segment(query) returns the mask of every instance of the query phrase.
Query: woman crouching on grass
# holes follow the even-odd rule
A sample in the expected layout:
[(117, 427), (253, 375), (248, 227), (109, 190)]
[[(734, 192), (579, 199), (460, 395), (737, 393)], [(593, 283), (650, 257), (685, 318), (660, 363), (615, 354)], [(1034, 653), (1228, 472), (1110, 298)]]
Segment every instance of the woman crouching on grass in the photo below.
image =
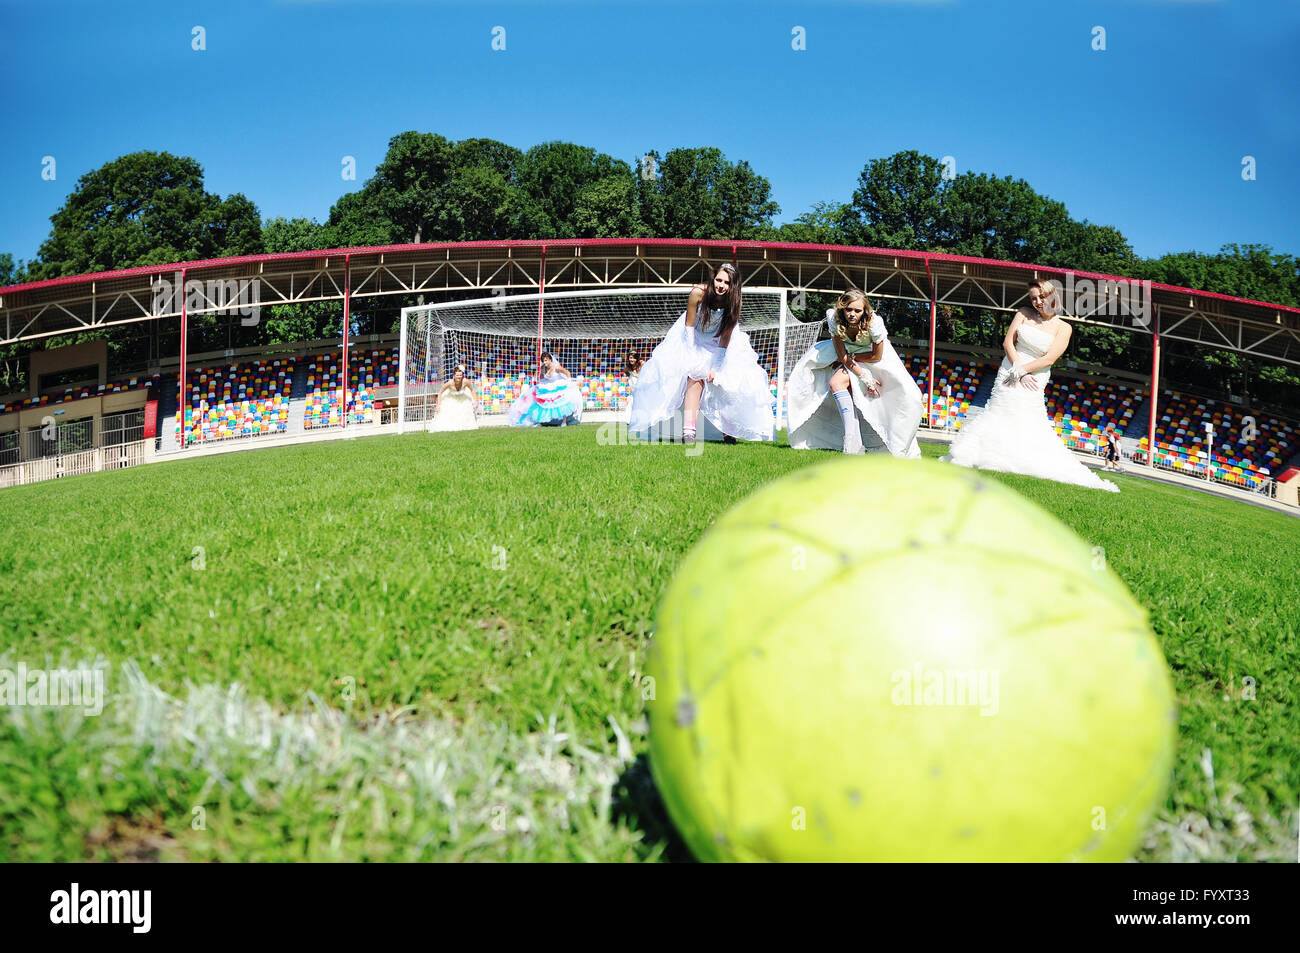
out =
[(476, 408), (476, 397), (472, 386), (466, 379), (466, 369), (464, 364), (456, 364), (452, 380), (446, 382), (438, 392), (435, 409), (436, 416), (430, 427), (430, 431), (439, 432), (477, 429)]
[(508, 419), (511, 426), (564, 426), (581, 423), (583, 408), (583, 399), (580, 387), (569, 372), (547, 351), (541, 355), (541, 378), (536, 384), (526, 387), (509, 410)]
[(840, 296), (834, 308), (828, 310), (827, 317), (831, 337), (808, 348), (791, 373), (788, 389), (789, 444), (793, 449), (836, 449), (854, 455), (870, 450), (888, 452), (897, 457), (915, 459), (921, 456), (916, 436), (923, 411), (922, 392), (889, 341), (883, 319), (872, 308), (866, 295), (860, 289), (851, 289)]

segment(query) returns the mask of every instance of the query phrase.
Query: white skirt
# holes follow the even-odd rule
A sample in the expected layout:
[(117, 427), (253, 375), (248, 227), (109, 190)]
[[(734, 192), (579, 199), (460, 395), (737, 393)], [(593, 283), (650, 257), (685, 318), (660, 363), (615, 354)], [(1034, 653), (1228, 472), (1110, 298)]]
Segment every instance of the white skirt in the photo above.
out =
[[(751, 441), (773, 441), (776, 433), (769, 379), (745, 332), (734, 327), (728, 347), (724, 349), (711, 334), (686, 327), (684, 311), (641, 368), (632, 401), (628, 430), (643, 437), (671, 422), (681, 413), (688, 384), (691, 380), (705, 380), (700, 407), (699, 438), (713, 439), (713, 432)], [(713, 382), (706, 382), (710, 370), (715, 374)]]
[(943, 460), (961, 466), (1027, 475), (1112, 492), (1119, 492), (1118, 486), (1099, 477), (1075, 457), (1057, 434), (1045, 410), (1045, 388), (1051, 373), (1046, 369), (1034, 372), (1040, 383), (1039, 390), (1031, 390), (1018, 383), (1003, 384), (1012, 365), (1004, 358), (989, 401), (980, 414), (967, 420)]
[[(866, 451), (887, 452), (900, 458), (917, 459), (921, 456), (916, 436), (924, 412), (921, 391), (890, 342), (886, 339), (880, 361), (874, 364), (860, 363), (879, 384), (880, 397), (870, 397), (857, 375), (850, 373), (850, 387), (863, 447)], [(787, 389), (789, 444), (794, 449), (843, 449), (844, 429), (838, 405), (831, 396), (829, 383), (838, 359), (832, 340), (825, 340), (813, 345), (801, 357), (791, 374)]]
[(442, 395), (438, 412), (428, 428), (430, 432), (445, 432), (477, 429), (478, 425), (473, 410), (473, 403), (467, 391), (454, 392), (450, 390)]

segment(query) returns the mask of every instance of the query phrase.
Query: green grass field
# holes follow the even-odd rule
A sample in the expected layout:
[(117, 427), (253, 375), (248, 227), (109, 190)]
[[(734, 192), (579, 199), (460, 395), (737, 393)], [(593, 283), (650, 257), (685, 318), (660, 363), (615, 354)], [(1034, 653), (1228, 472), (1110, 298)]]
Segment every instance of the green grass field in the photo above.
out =
[[(641, 672), (658, 601), (680, 560), (716, 517), (759, 485), (829, 457), (770, 445), (709, 446), (692, 458), (679, 446), (601, 446), (595, 428), (372, 437), (187, 460), (1, 490), (0, 668), (100, 665), (109, 694), (103, 715), (19, 706), (0, 712), (0, 860), (325, 860), (676, 859), (684, 856), (649, 779)], [(1149, 830), (1138, 860), (1296, 860), (1300, 764), (1300, 520), (1247, 505), (1121, 475), (1119, 496), (1015, 476), (990, 476), (1050, 510), (1095, 546), (1148, 610), (1174, 676), (1180, 712), (1177, 758), (1169, 800)]]

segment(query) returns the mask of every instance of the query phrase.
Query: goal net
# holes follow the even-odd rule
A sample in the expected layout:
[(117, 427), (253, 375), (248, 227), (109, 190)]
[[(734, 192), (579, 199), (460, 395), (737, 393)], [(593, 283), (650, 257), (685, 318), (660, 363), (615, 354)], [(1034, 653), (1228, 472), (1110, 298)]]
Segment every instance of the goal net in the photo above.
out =
[[(566, 291), (510, 296), (505, 295), (411, 307), (402, 310), (399, 377), (399, 423), (432, 420), (436, 393), (462, 363), (479, 399), (479, 414), (504, 414), (525, 387), (538, 376), (541, 352), (549, 352), (574, 376), (584, 395), (584, 411), (624, 411), (629, 401), (627, 357), (631, 352), (645, 360), (686, 308), (690, 286)], [(796, 360), (816, 339), (822, 323), (803, 323), (790, 316), (783, 289), (744, 288), (740, 327), (746, 331), (771, 381), (774, 414), (784, 427), (784, 387)]]

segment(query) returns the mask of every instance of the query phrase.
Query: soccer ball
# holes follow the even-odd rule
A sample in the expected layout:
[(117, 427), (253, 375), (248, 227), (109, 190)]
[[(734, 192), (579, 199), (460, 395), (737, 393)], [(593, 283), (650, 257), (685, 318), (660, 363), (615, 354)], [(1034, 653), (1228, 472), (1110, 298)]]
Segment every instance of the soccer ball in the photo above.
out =
[(652, 772), (670, 814), (690, 849), (702, 860), (982, 861), (1121, 860), (1132, 855), (1151, 812), (1164, 798), (1173, 754), (1175, 712), (1170, 674), (1142, 608), (1094, 549), (1045, 510), (977, 473), (934, 462), (868, 456), (803, 469), (758, 491), (722, 516), (683, 561), (661, 604), (648, 667), (657, 688), (649, 707)]

